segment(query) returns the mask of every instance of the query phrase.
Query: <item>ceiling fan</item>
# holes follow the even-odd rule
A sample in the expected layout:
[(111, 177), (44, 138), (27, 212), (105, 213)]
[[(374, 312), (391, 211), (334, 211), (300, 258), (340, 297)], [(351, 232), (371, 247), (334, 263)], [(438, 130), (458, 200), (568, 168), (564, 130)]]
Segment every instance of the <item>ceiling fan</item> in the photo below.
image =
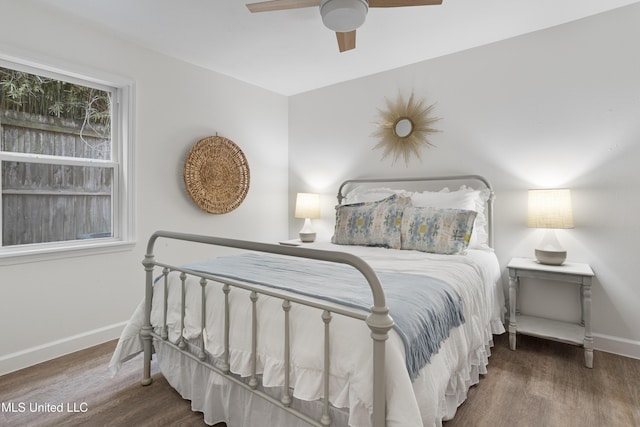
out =
[(443, 0), (270, 0), (246, 5), (252, 13), (311, 7), (319, 6), (320, 13), (325, 26), (336, 33), (339, 49), (341, 53), (355, 48), (356, 29), (364, 23), (369, 7), (397, 7), (431, 5), (440, 5)]

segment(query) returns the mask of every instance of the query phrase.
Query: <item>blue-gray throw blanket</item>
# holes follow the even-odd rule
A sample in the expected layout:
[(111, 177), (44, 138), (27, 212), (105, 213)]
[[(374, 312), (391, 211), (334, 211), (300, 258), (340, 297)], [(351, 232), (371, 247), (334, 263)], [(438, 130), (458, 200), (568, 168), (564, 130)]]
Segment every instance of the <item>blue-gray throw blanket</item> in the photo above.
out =
[[(360, 272), (350, 266), (328, 262), (304, 259), (295, 259), (250, 253), (240, 255), (220, 257), (209, 261), (190, 264), (183, 267), (196, 271), (248, 282), (289, 291), (338, 303), (369, 311), (373, 303), (371, 292), (367, 282)], [(428, 363), (432, 355), (438, 352), (442, 341), (448, 337), (450, 329), (465, 323), (460, 296), (445, 282), (431, 277), (406, 273), (376, 272), (384, 289), (387, 304), (394, 322), (394, 328), (402, 339), (405, 347), (407, 368), (412, 381), (418, 376), (420, 369)]]

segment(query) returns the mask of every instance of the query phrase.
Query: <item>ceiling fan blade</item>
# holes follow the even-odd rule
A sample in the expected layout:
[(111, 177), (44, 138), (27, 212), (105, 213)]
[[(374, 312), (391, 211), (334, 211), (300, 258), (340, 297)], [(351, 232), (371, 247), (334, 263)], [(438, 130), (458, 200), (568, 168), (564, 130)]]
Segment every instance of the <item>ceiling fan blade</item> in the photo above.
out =
[(269, 0), (271, 1), (266, 1), (255, 3), (245, 4), (251, 13), (261, 12), (276, 11), (281, 10), (319, 6), (321, 0)]
[(356, 31), (354, 30), (350, 32), (336, 32), (337, 39), (340, 52), (344, 52), (350, 50), (355, 49), (356, 45)]
[(385, 7), (398, 7), (413, 6), (434, 5), (438, 5), (442, 4), (442, 0), (368, 0), (369, 7), (374, 7), (378, 8)]

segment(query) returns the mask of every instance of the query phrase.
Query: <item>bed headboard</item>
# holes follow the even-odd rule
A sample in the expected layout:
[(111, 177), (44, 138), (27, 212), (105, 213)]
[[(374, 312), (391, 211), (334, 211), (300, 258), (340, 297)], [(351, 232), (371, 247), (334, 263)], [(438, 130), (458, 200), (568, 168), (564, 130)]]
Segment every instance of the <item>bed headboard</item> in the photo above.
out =
[(337, 196), (338, 204), (342, 204), (350, 187), (354, 187), (359, 185), (376, 184), (381, 184), (397, 186), (397, 184), (410, 185), (413, 187), (404, 189), (418, 191), (440, 189), (450, 183), (466, 184), (477, 190), (488, 189), (490, 194), (485, 209), (487, 219), (488, 245), (493, 248), (494, 239), (493, 222), (493, 208), (494, 194), (492, 186), (487, 179), (479, 175), (454, 175), (450, 176), (421, 177), (387, 178), (382, 177), (374, 178), (356, 178), (343, 181), (339, 187)]

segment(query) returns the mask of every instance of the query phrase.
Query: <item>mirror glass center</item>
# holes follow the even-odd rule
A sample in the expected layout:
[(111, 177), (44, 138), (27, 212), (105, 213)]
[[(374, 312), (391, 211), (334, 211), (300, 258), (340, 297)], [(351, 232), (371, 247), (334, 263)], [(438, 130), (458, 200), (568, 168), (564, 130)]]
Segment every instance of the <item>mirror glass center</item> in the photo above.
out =
[(394, 130), (397, 136), (401, 138), (404, 138), (410, 135), (413, 129), (413, 125), (410, 119), (406, 118), (400, 118), (395, 124)]

